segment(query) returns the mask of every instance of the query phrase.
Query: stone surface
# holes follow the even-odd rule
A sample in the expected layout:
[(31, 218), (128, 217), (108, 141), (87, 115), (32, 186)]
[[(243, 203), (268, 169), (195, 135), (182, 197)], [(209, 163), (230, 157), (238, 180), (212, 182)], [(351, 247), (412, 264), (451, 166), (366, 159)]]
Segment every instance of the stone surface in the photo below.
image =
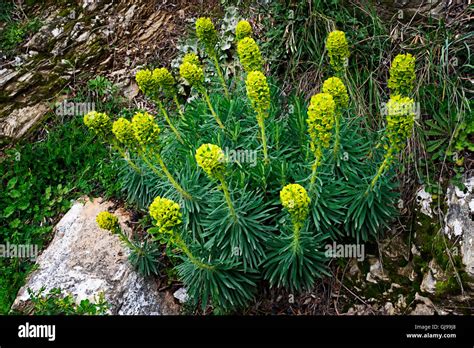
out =
[[(41, 120), (40, 112), (43, 108), (37, 106), (45, 104), (54, 105), (56, 98), (63, 95), (65, 86), (75, 87), (78, 81), (85, 82), (100, 75), (107, 77), (114, 83), (118, 85), (128, 99), (133, 99), (139, 92), (133, 81), (134, 73), (130, 67), (144, 66), (151, 60), (167, 63), (173, 58), (176, 48), (175, 42), (185, 31), (187, 24), (186, 19), (206, 14), (206, 9), (211, 9), (212, 0), (205, 0), (195, 4), (167, 2), (159, 2), (153, 3), (147, 0), (119, 1), (84, 1), (68, 2), (67, 6), (60, 2), (50, 2), (33, 14), (26, 14), (41, 21), (42, 27), (35, 34), (19, 47), (15, 57), (0, 57), (0, 142), (9, 142), (23, 136)], [(125, 68), (124, 74), (115, 78), (110, 73)], [(179, 6), (184, 6), (185, 17), (176, 16)]]
[(474, 176), (469, 176), (464, 181), (464, 190), (454, 186), (449, 187), (447, 193), (447, 204), (448, 208), (445, 217), (445, 232), (449, 237), (453, 241), (459, 240), (460, 248), (464, 265), (468, 274), (474, 277), (474, 201)]
[[(111, 307), (111, 314), (130, 315), (147, 315), (178, 314), (178, 308), (172, 299), (171, 295), (158, 291), (156, 283), (152, 278), (145, 279), (132, 268), (128, 261), (128, 251), (121, 243), (117, 236), (107, 231), (99, 229), (95, 221), (97, 214), (110, 208), (112, 204), (96, 199), (92, 201), (76, 202), (70, 210), (60, 221), (55, 228), (55, 234), (51, 243), (37, 259), (37, 270), (31, 273), (25, 285), (21, 288), (13, 305), (13, 309), (22, 307), (22, 303), (28, 300), (28, 287), (36, 291), (45, 286), (47, 291), (53, 288), (61, 288), (63, 292), (73, 295), (77, 301), (84, 299), (94, 300), (102, 291)], [(126, 225), (127, 215), (120, 211), (115, 211), (125, 232), (129, 233), (130, 229)]]

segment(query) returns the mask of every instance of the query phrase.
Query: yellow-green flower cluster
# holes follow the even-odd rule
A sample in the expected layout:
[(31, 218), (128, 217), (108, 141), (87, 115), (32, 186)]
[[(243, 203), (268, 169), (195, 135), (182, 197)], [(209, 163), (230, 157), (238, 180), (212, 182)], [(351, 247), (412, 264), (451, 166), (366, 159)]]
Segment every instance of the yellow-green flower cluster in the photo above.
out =
[(251, 37), (253, 33), (252, 28), (249, 22), (245, 20), (241, 20), (237, 23), (235, 33), (236, 37), (236, 41), (239, 41), (246, 37)]
[(153, 78), (158, 86), (161, 87), (162, 91), (168, 96), (173, 96), (176, 92), (176, 82), (173, 76), (169, 71), (169, 70), (163, 67), (164, 68), (158, 68), (153, 71)]
[(330, 58), (330, 63), (333, 68), (335, 72), (339, 72), (343, 71), (346, 65), (347, 60), (350, 54), (349, 52), (347, 40), (344, 32), (336, 30), (329, 33), (326, 43), (326, 47)]
[(270, 107), (270, 92), (268, 84), (265, 76), (262, 72), (258, 71), (252, 71), (247, 75), (246, 82), (246, 86), (247, 94), (252, 106), (258, 115), (268, 116), (268, 111)]
[(173, 233), (173, 229), (177, 226), (181, 224), (182, 220), (182, 216), (179, 204), (170, 199), (164, 198), (158, 196), (154, 200), (150, 206), (149, 211), (150, 215), (154, 220), (161, 233)]
[(219, 146), (212, 144), (202, 144), (196, 151), (195, 157), (198, 165), (212, 178), (219, 179), (225, 170), (225, 156), (223, 150)]
[(301, 185), (297, 184), (289, 184), (284, 187), (280, 192), (280, 199), (283, 206), (289, 213), (292, 217), (295, 224), (300, 223), (305, 221), (309, 213), (309, 209), (310, 199), (305, 189)]
[(85, 117), (83, 119), (85, 125), (96, 134), (100, 135), (105, 136), (109, 134), (111, 129), (111, 120), (107, 114), (94, 111), (92, 111), (83, 116)]
[(239, 56), (240, 62), (245, 71), (248, 73), (252, 71), (263, 71), (263, 60), (258, 46), (254, 39), (249, 37), (245, 37), (238, 42), (237, 47), (237, 51)]
[(193, 64), (199, 67), (201, 64), (201, 63), (197, 54), (190, 52), (192, 53), (186, 53), (183, 58), (182, 61), (182, 63), (188, 63)]
[(96, 218), (96, 221), (99, 227), (99, 228), (114, 232), (116, 227), (118, 227), (118, 218), (114, 215), (106, 211), (99, 213)]
[(400, 54), (395, 57), (392, 63), (390, 70), (390, 77), (388, 81), (388, 86), (390, 90), (393, 95), (399, 94), (405, 96), (409, 96), (414, 88), (414, 83), (416, 78), (415, 73), (415, 58), (410, 54)]
[(135, 144), (136, 140), (131, 122), (124, 118), (120, 118), (113, 122), (112, 131), (115, 136), (120, 143), (126, 146), (132, 146)]
[(414, 100), (408, 97), (403, 97), (399, 95), (396, 95), (391, 97), (386, 106), (387, 120), (386, 136), (390, 144), (385, 147), (391, 147), (394, 151), (399, 151), (403, 149), (406, 143), (407, 138), (411, 135), (415, 118), (414, 107)]
[(180, 73), (181, 77), (185, 79), (191, 86), (197, 87), (201, 87), (204, 81), (204, 74), (202, 68), (195, 64), (189, 63), (190, 62), (185, 62), (181, 64), (180, 69)]
[(146, 112), (141, 113), (137, 113), (133, 116), (132, 121), (132, 126), (133, 132), (135, 137), (142, 146), (149, 145), (153, 145), (158, 143), (159, 139), (160, 128), (155, 122), (153, 116), (152, 116)]
[(333, 97), (327, 93), (319, 93), (312, 97), (309, 105), (307, 122), (308, 126), (308, 131), (312, 140), (312, 146), (316, 143), (327, 149), (330, 143), (331, 133), (335, 120), (335, 103)]
[(144, 69), (137, 72), (135, 76), (136, 81), (139, 88), (145, 95), (152, 97), (156, 94), (158, 87), (159, 87), (156, 80), (153, 75), (153, 72), (148, 69)]
[(215, 47), (218, 41), (217, 32), (211, 19), (207, 17), (199, 17), (196, 22), (196, 34), (199, 40), (203, 43), (206, 48), (208, 54), (212, 55), (214, 53)]
[(341, 79), (337, 77), (331, 77), (326, 80), (323, 84), (322, 91), (331, 95), (333, 98), (337, 108), (343, 108), (347, 107), (349, 101), (349, 97), (345, 86)]

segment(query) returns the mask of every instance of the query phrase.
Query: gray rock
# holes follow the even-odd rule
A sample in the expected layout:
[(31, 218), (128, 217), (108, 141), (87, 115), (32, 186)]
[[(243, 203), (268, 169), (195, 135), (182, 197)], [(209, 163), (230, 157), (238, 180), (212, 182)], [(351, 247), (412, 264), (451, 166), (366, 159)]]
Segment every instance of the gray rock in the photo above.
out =
[[(37, 259), (37, 268), (28, 278), (26, 284), (20, 289), (12, 309), (21, 308), (23, 303), (29, 299), (28, 288), (36, 291), (45, 286), (47, 291), (53, 288), (61, 288), (64, 293), (70, 294), (78, 301), (85, 299), (94, 300), (100, 293), (104, 293), (105, 298), (111, 306), (110, 314), (131, 315), (147, 315), (176, 314), (177, 310), (171, 296), (158, 291), (156, 282), (151, 279), (145, 279), (132, 268), (128, 261), (128, 250), (124, 248), (117, 236), (98, 228), (95, 219), (98, 213), (109, 209), (112, 203), (96, 199), (92, 201), (76, 202), (70, 210), (55, 227), (55, 235), (50, 245)], [(128, 234), (129, 230), (125, 224), (128, 215), (120, 211), (116, 211), (123, 229)]]
[(474, 176), (470, 175), (464, 180), (465, 190), (459, 188), (454, 186), (450, 186), (447, 191), (447, 204), (448, 208), (445, 217), (445, 232), (449, 238), (454, 240), (458, 239), (459, 241), (463, 262), (466, 267), (466, 271), (469, 275), (474, 276), (474, 223), (473, 219), (474, 213)]
[(50, 109), (47, 105), (43, 103), (39, 103), (39, 104), (32, 106), (17, 109), (10, 113), (6, 118), (1, 120), (0, 125), (0, 141), (3, 139), (18, 139), (25, 135), (31, 127), (39, 121), (46, 113)]

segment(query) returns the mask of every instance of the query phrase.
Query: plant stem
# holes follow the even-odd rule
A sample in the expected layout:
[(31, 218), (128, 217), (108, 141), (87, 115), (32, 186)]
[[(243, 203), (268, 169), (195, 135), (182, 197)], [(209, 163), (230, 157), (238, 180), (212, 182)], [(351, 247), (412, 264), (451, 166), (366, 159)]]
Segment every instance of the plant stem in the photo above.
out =
[(137, 173), (141, 175), (142, 173), (141, 169), (133, 162), (127, 154), (116, 142), (112, 140), (111, 143), (112, 147), (120, 154), (122, 158), (124, 158), (127, 162)]
[(220, 178), (220, 180), (224, 195), (231, 214), (235, 222), (237, 221), (237, 215), (234, 208), (231, 198), (229, 190), (224, 178)]
[(201, 88), (200, 90), (205, 99), (206, 103), (207, 103), (212, 115), (214, 115), (213, 116), (221, 129), (225, 129), (225, 128), (219, 117), (215, 111), (213, 107), (209, 96), (207, 92), (204, 88)]
[(393, 151), (390, 147), (386, 154), (384, 160), (380, 166), (376, 174), (372, 180), (370, 185), (366, 193), (366, 194), (373, 189), (378, 180), (390, 164), (391, 156)]
[(208, 270), (213, 270), (214, 266), (204, 263), (196, 258), (189, 249), (184, 241), (179, 234), (180, 233), (174, 233), (174, 240), (177, 246), (187, 255), (191, 262), (199, 268), (205, 269)]
[(335, 159), (337, 159), (337, 155), (339, 150), (340, 144), (340, 122), (341, 112), (338, 110), (336, 114), (335, 121), (335, 136), (334, 149), (333, 151)]
[(142, 253), (142, 249), (130, 241), (130, 239), (124, 233), (120, 227), (116, 227), (115, 229), (115, 233), (119, 236), (120, 240), (130, 249), (134, 251), (136, 254), (140, 254)]
[(173, 99), (177, 108), (178, 111), (182, 119), (186, 118), (185, 117), (178, 99), (177, 94), (174, 94), (173, 97)]
[(159, 153), (156, 153), (155, 155), (163, 171), (167, 177), (170, 182), (175, 188), (185, 199), (192, 200), (192, 196), (177, 183), (174, 179), (172, 175), (167, 168), (161, 157)]
[(268, 164), (269, 162), (268, 154), (267, 149), (267, 145), (265, 132), (265, 128), (264, 119), (265, 119), (264, 115), (260, 114), (256, 116), (258, 117), (257, 118), (258, 124), (261, 131), (262, 144), (264, 156), (264, 160), (265, 164)]
[(292, 244), (293, 248), (293, 252), (295, 252), (299, 249), (300, 243), (300, 239), (301, 223), (298, 221), (293, 221), (293, 239)]
[(216, 53), (213, 56), (212, 54), (212, 59), (214, 64), (220, 80), (221, 80), (222, 87), (223, 87), (226, 98), (229, 99), (230, 97), (228, 89), (226, 83), (225, 79), (219, 65), (219, 64)]
[(170, 127), (171, 129), (175, 134), (177, 138), (181, 144), (184, 144), (184, 142), (180, 134), (176, 128), (172, 124), (168, 114), (161, 101), (157, 99), (156, 98), (156, 103), (158, 104), (161, 111), (166, 121)]
[(312, 189), (316, 180), (317, 176), (317, 171), (321, 162), (322, 151), (321, 147), (322, 146), (318, 144), (316, 149), (314, 152), (314, 153), (319, 155), (315, 156), (315, 160), (312, 166), (312, 171), (310, 183), (310, 191), (312, 191)]
[(140, 154), (140, 155), (143, 160), (148, 166), (152, 171), (155, 174), (159, 177), (163, 177), (162, 173), (154, 166), (147, 157), (145, 151), (141, 151)]

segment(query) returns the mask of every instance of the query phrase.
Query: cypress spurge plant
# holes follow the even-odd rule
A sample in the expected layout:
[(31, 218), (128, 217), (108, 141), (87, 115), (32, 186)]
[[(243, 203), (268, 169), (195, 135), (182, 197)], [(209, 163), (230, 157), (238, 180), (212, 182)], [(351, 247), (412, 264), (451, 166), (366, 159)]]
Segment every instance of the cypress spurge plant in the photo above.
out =
[(416, 78), (415, 71), (415, 58), (410, 54), (398, 54), (394, 59), (391, 65), (390, 70), (390, 77), (388, 81), (388, 86), (392, 95), (400, 95), (410, 97), (413, 91), (414, 87), (414, 83)]
[(326, 47), (330, 60), (330, 64), (336, 76), (341, 76), (343, 75), (348, 64), (348, 59), (350, 55), (348, 45), (345, 34), (343, 31), (336, 30), (329, 33), (326, 43)]
[(176, 83), (175, 79), (168, 69), (163, 67), (153, 70), (153, 77), (157, 82), (158, 85), (165, 96), (169, 98), (172, 98), (182, 119), (184, 118), (184, 114), (180, 103), (178, 99), (178, 95), (177, 90)]
[[(166, 94), (174, 96), (177, 102), (176, 89), (174, 79), (167, 69), (162, 68), (160, 69), (155, 69), (153, 72), (147, 69), (138, 71), (135, 77), (140, 90), (157, 104), (162, 114), (170, 128), (174, 133), (179, 141), (183, 144), (183, 140), (180, 133), (172, 123), (167, 111), (159, 97), (160, 87)], [(181, 112), (181, 108), (178, 101), (177, 106), (179, 111)]]
[(204, 85), (204, 75), (203, 70), (200, 66), (195, 64), (188, 61), (184, 61), (180, 66), (180, 73), (181, 77), (187, 81), (191, 87), (194, 87), (204, 98), (211, 112), (211, 113), (221, 129), (225, 129), (224, 125), (217, 114), (212, 104), (208, 93)]
[(290, 216), (291, 223), (292, 227), (278, 236), (272, 237), (268, 243), (269, 247), (268, 257), (265, 263), (265, 278), (269, 281), (272, 286), (283, 287), (293, 291), (298, 291), (312, 288), (316, 279), (327, 273), (325, 263), (325, 258), (324, 253), (320, 251), (322, 239), (322, 235), (315, 236), (303, 229), (307, 226), (310, 203), (310, 199), (304, 187), (298, 184), (288, 184), (280, 192), (280, 197), (281, 203)]
[(336, 105), (331, 94), (325, 93), (320, 93), (312, 96), (308, 110), (308, 116), (307, 121), (308, 127), (308, 131), (311, 140), (310, 147), (315, 159), (313, 163), (310, 182), (310, 191), (311, 191), (316, 180), (319, 166), (321, 165), (323, 158), (323, 150), (329, 147), (332, 134), (332, 130), (335, 122)]
[(121, 156), (137, 173), (141, 173), (140, 169), (134, 162), (130, 157), (130, 155), (127, 151), (117, 139), (113, 136), (112, 129), (112, 122), (110, 118), (107, 114), (94, 111), (92, 111), (84, 115), (83, 121), (87, 128), (99, 137), (105, 142), (111, 144), (112, 146)]
[(237, 42), (237, 50), (239, 57), (240, 62), (245, 72), (249, 73), (253, 71), (263, 71), (263, 64), (264, 62), (259, 48), (257, 44), (253, 38), (249, 37), (245, 37)]
[(324, 81), (322, 91), (332, 96), (335, 103), (335, 112), (334, 139), (333, 154), (337, 158), (340, 146), (340, 135), (341, 119), (343, 115), (343, 110), (348, 106), (349, 98), (346, 88), (342, 80), (337, 77), (332, 77)]
[(381, 176), (391, 165), (394, 161), (397, 154), (404, 149), (407, 140), (412, 132), (415, 118), (414, 109), (414, 100), (408, 97), (403, 97), (399, 95), (394, 95), (386, 105), (386, 112), (387, 126), (385, 132), (386, 143), (384, 144), (385, 154), (382, 164), (380, 165), (376, 174), (370, 183), (369, 190), (373, 190), (378, 180)]
[(161, 156), (160, 141), (159, 135), (160, 131), (159, 127), (156, 123), (151, 115), (145, 112), (143, 113), (137, 113), (133, 116), (131, 124), (133, 132), (137, 141), (137, 146), (142, 158), (155, 173), (159, 175), (154, 166), (153, 161), (157, 161), (159, 165), (169, 181), (180, 194), (186, 199), (191, 200), (192, 196), (178, 183), (170, 172)]
[(264, 156), (265, 163), (269, 163), (266, 134), (265, 133), (265, 119), (269, 116), (270, 100), (270, 92), (265, 75), (259, 71), (252, 71), (247, 75), (246, 84), (247, 95), (256, 114), (257, 120), (261, 134), (262, 147)]
[(220, 67), (217, 54), (216, 47), (218, 40), (217, 32), (211, 19), (207, 17), (201, 17), (196, 20), (196, 34), (200, 42), (204, 45), (206, 53), (212, 61), (214, 65), (222, 85), (225, 94), (228, 99), (230, 97), (226, 82), (224, 76)]
[(223, 192), (231, 215), (236, 222), (237, 217), (225, 177), (225, 154), (219, 146), (212, 144), (202, 144), (196, 151), (195, 157), (197, 163), (206, 173), (210, 178), (219, 181)]
[(252, 28), (250, 24), (247, 20), (241, 20), (237, 23), (235, 31), (235, 38), (237, 42), (247, 37), (252, 37), (253, 33)]
[(99, 228), (109, 231), (113, 234), (118, 236), (122, 243), (130, 250), (130, 254), (128, 258), (131, 264), (138, 269), (140, 273), (146, 276), (153, 274), (159, 275), (159, 265), (158, 258), (160, 253), (156, 246), (145, 241), (139, 244), (139, 243), (132, 240), (123, 232), (116, 216), (106, 211), (105, 211), (98, 214), (96, 218), (96, 222)]
[(182, 228), (182, 216), (179, 204), (169, 199), (157, 196), (148, 209), (156, 227), (147, 231), (156, 237), (156, 234), (165, 234), (168, 239), (182, 255), (183, 263), (177, 266), (177, 270), (191, 297), (191, 302), (196, 306), (200, 301), (203, 311), (211, 301), (216, 311), (224, 312), (243, 307), (253, 299), (256, 285), (254, 272), (244, 272), (234, 263), (214, 257), (196, 243), (189, 244)]

